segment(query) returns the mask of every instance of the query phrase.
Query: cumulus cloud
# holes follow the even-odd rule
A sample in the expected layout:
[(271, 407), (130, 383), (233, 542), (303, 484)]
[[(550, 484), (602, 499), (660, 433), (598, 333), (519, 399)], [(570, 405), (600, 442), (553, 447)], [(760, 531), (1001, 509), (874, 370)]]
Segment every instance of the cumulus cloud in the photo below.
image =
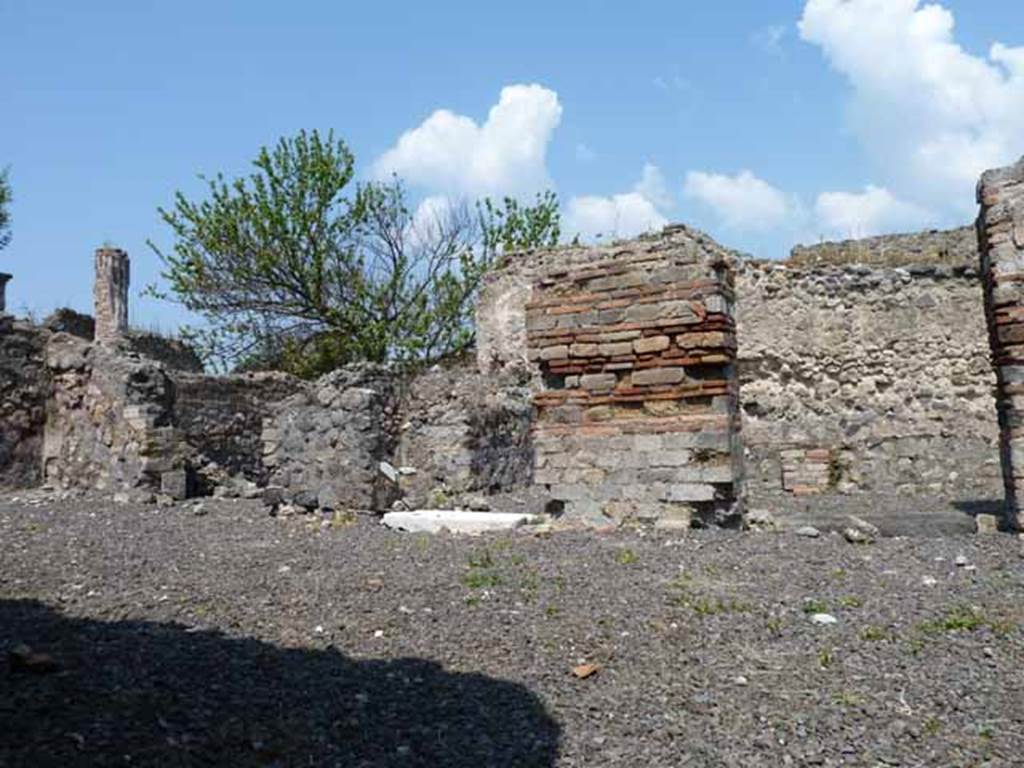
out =
[(933, 222), (934, 217), (929, 211), (917, 205), (898, 199), (887, 189), (869, 185), (861, 192), (826, 192), (819, 195), (816, 201), (814, 210), (819, 231), (829, 237), (842, 238), (859, 238), (909, 229), (919, 229)]
[(381, 179), (396, 174), (411, 184), (452, 196), (524, 196), (552, 186), (546, 167), (546, 154), (551, 137), (561, 118), (562, 110), (556, 93), (538, 84), (505, 86), (484, 123), (479, 124), (471, 118), (445, 109), (437, 110), (418, 126), (404, 133), (393, 147), (380, 156), (372, 167), (373, 175)]
[(580, 196), (570, 199), (566, 213), (566, 233), (571, 236), (578, 235), (584, 240), (627, 238), (646, 232), (660, 229), (667, 224), (668, 220), (658, 207), (671, 207), (672, 199), (660, 170), (655, 165), (648, 163), (643, 168), (640, 179), (631, 191), (610, 196)]
[(794, 206), (784, 193), (748, 170), (744, 170), (734, 176), (692, 170), (687, 174), (684, 186), (684, 195), (699, 202), (711, 210), (724, 226), (738, 230), (767, 231), (781, 226), (793, 212)]
[(886, 183), (905, 196), (948, 208), (952, 199), (962, 211), (973, 206), (972, 189), (981, 170), (1015, 160), (1024, 148), (1024, 49), (995, 42), (985, 57), (970, 54), (954, 39), (954, 14), (938, 3), (922, 4), (921, 0), (807, 0), (798, 27), (802, 39), (819, 46), (833, 68), (846, 77), (852, 89), (850, 117), (854, 132), (886, 177)]

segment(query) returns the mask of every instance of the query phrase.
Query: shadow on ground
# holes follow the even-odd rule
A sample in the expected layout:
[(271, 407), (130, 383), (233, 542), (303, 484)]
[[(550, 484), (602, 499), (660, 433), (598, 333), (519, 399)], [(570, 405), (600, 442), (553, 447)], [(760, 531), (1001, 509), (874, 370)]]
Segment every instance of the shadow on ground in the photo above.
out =
[[(554, 766), (560, 729), (534, 694), (520, 685), (476, 675), (447, 673), (436, 663), (419, 659), (355, 661), (334, 650), (286, 649), (248, 638), (232, 638), (215, 631), (192, 631), (178, 625), (135, 621), (107, 622), (69, 618), (36, 601), (0, 601), (0, 766), (200, 765), (305, 766)], [(8, 653), (17, 642), (54, 657), (60, 668), (44, 674), (15, 670)]]

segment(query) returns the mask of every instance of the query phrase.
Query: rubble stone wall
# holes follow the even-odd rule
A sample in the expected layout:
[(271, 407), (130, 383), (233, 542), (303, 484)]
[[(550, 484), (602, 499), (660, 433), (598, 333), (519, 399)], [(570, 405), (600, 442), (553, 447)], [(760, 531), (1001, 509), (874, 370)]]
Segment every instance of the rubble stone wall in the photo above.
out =
[(226, 376), (206, 376), (174, 372), (173, 376), (174, 388), (174, 420), (188, 449), (190, 467), (195, 472), (199, 492), (208, 492), (232, 478), (241, 478), (262, 485), (267, 482), (269, 472), (263, 461), (263, 442), (261, 437), (264, 421), (272, 416), (280, 403), (295, 393), (304, 383), (288, 375), (275, 373)]
[(877, 267), (938, 266), (975, 268), (977, 263), (978, 240), (974, 226), (966, 226), (950, 230), (932, 230), (921, 232), (879, 236), (861, 239), (822, 243), (809, 246), (797, 245), (786, 262), (792, 268), (805, 268), (850, 265), (864, 265)]
[(977, 224), (981, 254), (980, 265), (984, 282), (985, 310), (990, 345), (997, 378), (996, 400), (1000, 435), (1000, 449), (1006, 508), (1006, 522), (1014, 529), (1024, 529), (1024, 372), (1024, 157), (1016, 165), (984, 173), (978, 188), (978, 201), (981, 207)]
[(498, 371), (486, 375), (478, 372), (473, 360), (461, 360), (449, 365), (436, 366), (402, 383), (400, 433), (394, 461), (401, 474), (400, 482), (406, 504), (414, 508), (459, 508), (476, 505), (482, 495), (491, 496), (529, 488), (533, 482), (534, 459), (531, 428), (534, 416), (529, 379), (520, 371)]
[(269, 472), (269, 483), (283, 489), (285, 499), (309, 507), (368, 509), (387, 509), (395, 495), (394, 483), (381, 473), (380, 462), (390, 462), (397, 440), (397, 408), (394, 379), (388, 370), (374, 366), (353, 366), (327, 375), (314, 382), (303, 383), (264, 420), (261, 434), (263, 461)]
[[(747, 485), (750, 504), (760, 504), (771, 493), (940, 493), (956, 500), (990, 499), (999, 496), (999, 470), (992, 374), (982, 312), (982, 292), (974, 261), (966, 261), (970, 238), (958, 229), (946, 237), (941, 234), (875, 239), (872, 247), (885, 254), (886, 266), (847, 264), (830, 245), (819, 258), (805, 249), (801, 258), (787, 263), (745, 261), (737, 276), (737, 312), (743, 436), (747, 454)], [(961, 243), (945, 263), (915, 264), (926, 244)], [(919, 247), (905, 253), (898, 249), (908, 240)]]
[(50, 390), (49, 375), (45, 365), (45, 345), (50, 333), (42, 329), (0, 313), (0, 487), (15, 488), (33, 487), (41, 482), (43, 465), (42, 454), (47, 401)]
[(46, 350), (46, 363), (53, 386), (47, 409), (43, 458), (46, 480), (60, 487), (118, 491), (151, 491), (159, 489), (162, 473), (182, 469), (186, 457), (180, 437), (173, 423), (174, 390), (172, 381), (161, 365), (126, 352), (118, 347), (95, 344), (66, 333), (58, 333), (51, 338)]

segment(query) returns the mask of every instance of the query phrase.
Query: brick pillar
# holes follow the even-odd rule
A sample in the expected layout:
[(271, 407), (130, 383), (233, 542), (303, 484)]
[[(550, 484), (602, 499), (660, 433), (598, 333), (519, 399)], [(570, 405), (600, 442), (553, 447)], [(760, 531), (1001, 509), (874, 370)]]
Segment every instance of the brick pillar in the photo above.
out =
[(95, 257), (94, 305), (95, 317), (95, 339), (100, 342), (108, 342), (115, 341), (123, 336), (128, 328), (129, 257), (125, 251), (115, 248), (101, 248), (96, 250)]
[(984, 283), (985, 307), (993, 362), (997, 378), (996, 402), (1000, 433), (1001, 460), (1006, 496), (1006, 521), (1012, 529), (1024, 528), (1021, 504), (1024, 500), (1024, 157), (1016, 165), (984, 172), (978, 187), (978, 201), (981, 207), (977, 224), (982, 278)]
[(10, 274), (0, 272), (0, 315), (4, 314), (6, 310), (6, 296), (5, 298), (6, 284), (14, 277)]

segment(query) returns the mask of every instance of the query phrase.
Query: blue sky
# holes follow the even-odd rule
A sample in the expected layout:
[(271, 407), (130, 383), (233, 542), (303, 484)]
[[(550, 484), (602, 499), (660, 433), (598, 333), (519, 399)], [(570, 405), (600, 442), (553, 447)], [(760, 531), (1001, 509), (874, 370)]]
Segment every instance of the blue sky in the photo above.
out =
[[(795, 242), (964, 223), (973, 216), (973, 179), (982, 168), (1015, 160), (1024, 148), (1024, 3), (1001, 0), (946, 0), (930, 5), (914, 0), (728, 0), (718, 3), (659, 2), (375, 3), (307, 2), (57, 2), (6, 0), (0, 7), (0, 165), (11, 166), (14, 241), (0, 256), (0, 270), (16, 274), (8, 289), (11, 308), (44, 313), (61, 304), (89, 311), (93, 248), (107, 240), (126, 248), (132, 257), (135, 293), (158, 276), (159, 264), (144, 242), (169, 242), (155, 208), (170, 203), (174, 190), (202, 194), (197, 173), (244, 174), (259, 147), (303, 128), (334, 129), (354, 149), (363, 178), (399, 172), (422, 199), (510, 193), (527, 196), (541, 186), (554, 187), (563, 203), (567, 228), (591, 237), (632, 234), (671, 220), (695, 224), (729, 245), (766, 257), (782, 257)], [(135, 297), (132, 322), (172, 329), (183, 315), (174, 307)]]

